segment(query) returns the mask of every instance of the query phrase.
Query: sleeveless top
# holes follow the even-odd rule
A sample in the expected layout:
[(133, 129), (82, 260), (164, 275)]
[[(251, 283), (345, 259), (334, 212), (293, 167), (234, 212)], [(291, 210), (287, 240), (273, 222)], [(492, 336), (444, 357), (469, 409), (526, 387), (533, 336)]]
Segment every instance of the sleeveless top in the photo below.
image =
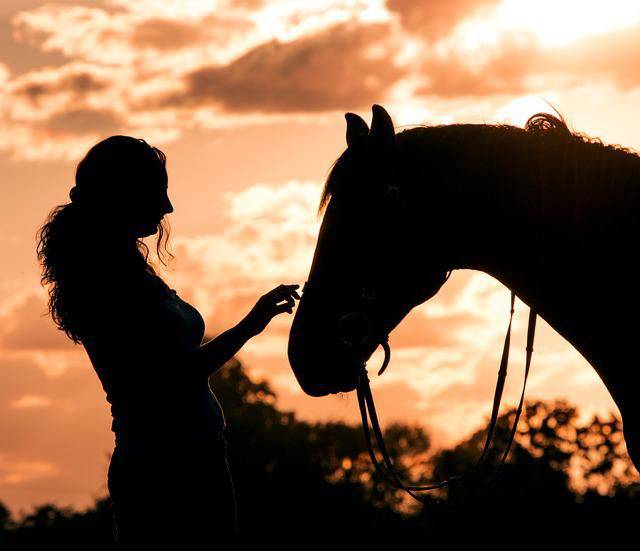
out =
[(102, 321), (100, 330), (89, 336), (83, 337), (82, 341), (105, 392), (107, 401), (111, 404), (112, 428), (117, 437), (136, 435), (147, 438), (172, 437), (186, 438), (217, 434), (225, 427), (225, 419), (220, 405), (208, 383), (208, 375), (189, 365), (186, 354), (201, 345), (205, 328), (204, 320), (196, 308), (180, 298), (172, 288), (166, 299), (159, 304), (145, 305), (135, 299), (113, 304), (103, 304), (101, 311), (109, 312)]

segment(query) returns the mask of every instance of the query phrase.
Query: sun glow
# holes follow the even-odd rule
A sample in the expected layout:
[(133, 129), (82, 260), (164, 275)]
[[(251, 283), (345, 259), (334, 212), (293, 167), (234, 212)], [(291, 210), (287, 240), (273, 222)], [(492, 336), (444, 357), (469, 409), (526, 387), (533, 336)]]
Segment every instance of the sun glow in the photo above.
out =
[(544, 47), (563, 46), (588, 36), (604, 34), (611, 31), (631, 27), (640, 22), (640, 3), (635, 0), (610, 0), (606, 2), (599, 0), (539, 0), (532, 2), (521, 0), (506, 0), (500, 7), (497, 14), (499, 19), (511, 28), (527, 30), (536, 36)]
[(493, 118), (496, 122), (511, 124), (522, 127), (531, 115), (540, 112), (554, 113), (553, 105), (555, 97), (550, 95), (546, 97), (535, 95), (527, 95), (516, 98), (499, 108), (496, 112)]
[(539, 0), (532, 2), (525, 0), (506, 0), (492, 11), (485, 10), (461, 23), (453, 34), (446, 41), (447, 46), (464, 52), (468, 52), (497, 45), (506, 38), (512, 41), (535, 40), (541, 47), (550, 48), (566, 46), (586, 37), (601, 35), (613, 31), (632, 27), (640, 21), (640, 3), (635, 0), (611, 0), (605, 3), (599, 0)]

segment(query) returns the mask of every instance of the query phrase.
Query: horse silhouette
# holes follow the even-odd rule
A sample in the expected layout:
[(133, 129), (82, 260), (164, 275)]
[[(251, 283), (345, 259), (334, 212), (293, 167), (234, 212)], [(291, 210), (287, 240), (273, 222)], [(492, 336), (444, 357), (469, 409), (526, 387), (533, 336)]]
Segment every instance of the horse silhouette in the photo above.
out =
[[(306, 288), (299, 305), (289, 334), (288, 357), (302, 390), (315, 397), (355, 389), (361, 368), (381, 342), (413, 308), (435, 295), (453, 269), (473, 269), (489, 274), (514, 292), (584, 356), (597, 372), (622, 413), (627, 449), (637, 469), (640, 465), (640, 411), (636, 394), (640, 385), (640, 372), (634, 364), (637, 338), (633, 317), (639, 308), (637, 245), (640, 190), (640, 157), (632, 152), (571, 131), (562, 119), (545, 113), (531, 116), (524, 129), (509, 125), (461, 124), (411, 128), (396, 135), (391, 117), (382, 107), (374, 105), (371, 129), (359, 115), (347, 113), (347, 148), (331, 168), (319, 207), (324, 214)], [(367, 317), (352, 314), (360, 310), (366, 304)]]

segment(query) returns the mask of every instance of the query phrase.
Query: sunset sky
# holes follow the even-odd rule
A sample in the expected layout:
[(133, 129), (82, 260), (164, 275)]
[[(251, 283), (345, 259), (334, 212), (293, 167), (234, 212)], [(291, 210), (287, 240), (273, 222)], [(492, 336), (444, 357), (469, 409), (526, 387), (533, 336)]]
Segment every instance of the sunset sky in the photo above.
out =
[[(51, 207), (67, 201), (76, 163), (93, 143), (111, 134), (131, 134), (162, 148), (168, 156), (169, 192), (176, 210), (170, 217), (175, 262), (161, 275), (204, 315), (210, 336), (243, 318), (260, 295), (281, 282), (304, 284), (320, 221), (315, 215), (322, 184), (331, 164), (344, 148), (344, 111), (358, 111), (369, 121), (372, 102), (385, 104), (397, 126), (457, 122), (507, 122), (521, 126), (530, 114), (556, 106), (574, 129), (633, 148), (640, 147), (640, 2), (616, 0), (307, 0), (115, 0), (40, 2), (28, 0), (3, 0), (0, 6), (0, 151), (3, 269), (0, 281), (0, 500), (16, 510), (47, 501), (80, 506), (105, 493), (106, 468), (113, 445), (108, 404), (83, 348), (73, 346), (48, 318), (35, 255), (35, 234)], [(414, 311), (391, 336), (393, 359), (387, 374), (372, 383), (383, 421), (420, 422), (429, 428), (437, 444), (451, 444), (482, 424), (488, 415), (508, 313), (509, 291), (482, 273), (456, 271), (438, 296)], [(582, 414), (617, 410), (589, 364), (543, 322), (539, 327), (528, 398), (565, 398), (580, 406)], [(253, 376), (268, 379), (278, 393), (280, 406), (297, 412), (302, 418), (357, 420), (357, 405), (353, 394), (319, 399), (303, 395), (287, 365), (286, 342), (291, 317), (284, 315), (244, 348), (239, 356)], [(527, 308), (518, 302), (507, 403), (515, 403), (521, 381)]]

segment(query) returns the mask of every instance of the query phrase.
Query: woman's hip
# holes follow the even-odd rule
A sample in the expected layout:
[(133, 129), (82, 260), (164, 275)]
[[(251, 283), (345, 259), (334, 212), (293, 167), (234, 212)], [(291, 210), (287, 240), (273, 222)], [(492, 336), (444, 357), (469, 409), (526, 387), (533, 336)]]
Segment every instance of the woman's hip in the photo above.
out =
[(226, 459), (226, 448), (224, 437), (170, 438), (154, 438), (147, 435), (117, 435), (115, 448), (110, 463), (108, 478), (109, 483), (116, 493), (121, 490), (150, 492), (194, 493), (210, 491), (229, 477)]
[(114, 515), (120, 542), (137, 537), (148, 537), (160, 530), (165, 537), (179, 537), (186, 525), (190, 526), (190, 533), (197, 533), (201, 530), (219, 530), (230, 533), (235, 532), (235, 499), (231, 477), (228, 467), (224, 442), (215, 442), (167, 443), (162, 446), (120, 438), (117, 442), (109, 467), (108, 486), (113, 505)]

